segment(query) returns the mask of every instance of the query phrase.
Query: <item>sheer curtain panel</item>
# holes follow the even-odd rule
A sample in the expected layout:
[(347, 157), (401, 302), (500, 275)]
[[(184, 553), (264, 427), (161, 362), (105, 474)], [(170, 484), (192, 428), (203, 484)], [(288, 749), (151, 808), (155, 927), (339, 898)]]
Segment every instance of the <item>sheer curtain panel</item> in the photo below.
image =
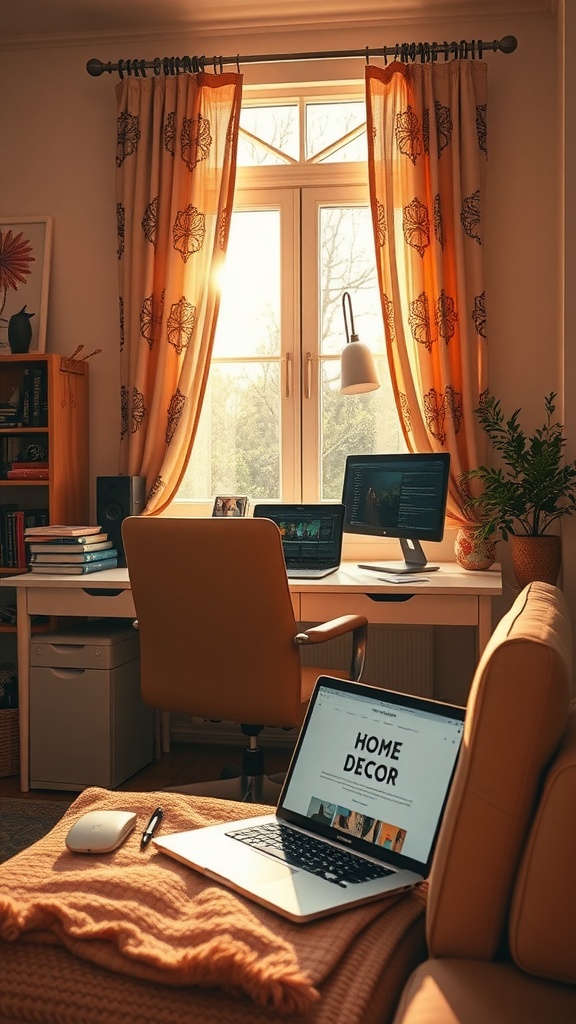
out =
[(451, 476), (447, 515), (452, 526), (468, 523), (472, 517), (464, 508), (470, 492), (461, 474), (484, 461), (485, 445), (474, 412), (487, 385), (487, 355), (484, 268), (484, 211), (487, 153), (486, 122), (487, 68), (484, 62), (459, 60), (446, 63), (408, 64), (397, 62), (383, 69), (369, 65), (366, 69), (366, 87), (370, 197), (383, 317), (395, 399), (409, 451), (450, 451)]
[(117, 203), (120, 321), (121, 424), (120, 473), (147, 477), (147, 513), (161, 512), (175, 494), (186, 467), (198, 423), (208, 374), (219, 305), (218, 278), (226, 253), (234, 191), (242, 76), (236, 73), (202, 74), (123, 79), (117, 86)]

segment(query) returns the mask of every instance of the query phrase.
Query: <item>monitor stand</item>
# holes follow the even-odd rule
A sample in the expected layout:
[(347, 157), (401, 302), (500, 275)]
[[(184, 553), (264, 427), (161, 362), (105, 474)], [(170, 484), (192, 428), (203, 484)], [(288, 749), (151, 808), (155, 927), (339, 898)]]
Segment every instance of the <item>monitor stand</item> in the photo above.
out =
[(359, 564), (359, 568), (372, 571), (391, 573), (395, 575), (412, 574), (435, 571), (439, 569), (439, 565), (431, 565), (427, 563), (427, 559), (419, 541), (407, 538), (400, 538), (400, 543), (404, 556), (404, 561), (395, 562), (385, 565)]

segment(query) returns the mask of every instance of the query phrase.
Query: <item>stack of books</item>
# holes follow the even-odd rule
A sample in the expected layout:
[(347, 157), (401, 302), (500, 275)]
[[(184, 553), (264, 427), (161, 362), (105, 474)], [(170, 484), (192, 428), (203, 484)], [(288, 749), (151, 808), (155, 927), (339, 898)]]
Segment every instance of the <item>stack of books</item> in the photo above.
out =
[(29, 568), (32, 573), (57, 574), (79, 574), (90, 573), (118, 567), (118, 553), (112, 542), (99, 526), (56, 526), (33, 527), (25, 531), (25, 539), (29, 549)]
[(9, 462), (9, 467), (6, 473), (6, 478), (10, 480), (26, 479), (35, 480), (49, 480), (49, 465), (48, 461), (35, 460), (33, 461), (25, 461), (21, 460)]

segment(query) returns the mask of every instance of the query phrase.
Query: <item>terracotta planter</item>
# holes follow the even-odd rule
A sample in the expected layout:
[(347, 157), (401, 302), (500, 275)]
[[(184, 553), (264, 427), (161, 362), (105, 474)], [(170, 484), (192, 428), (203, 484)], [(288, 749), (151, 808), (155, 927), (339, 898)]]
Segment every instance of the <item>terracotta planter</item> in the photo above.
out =
[(513, 570), (519, 586), (523, 587), (536, 580), (555, 585), (557, 581), (561, 565), (561, 540), (559, 536), (553, 535), (536, 536), (520, 535), (510, 535)]
[(475, 527), (461, 527), (457, 533), (455, 544), (455, 557), (458, 564), (466, 570), (487, 570), (496, 561), (496, 547), (493, 540), (479, 538)]

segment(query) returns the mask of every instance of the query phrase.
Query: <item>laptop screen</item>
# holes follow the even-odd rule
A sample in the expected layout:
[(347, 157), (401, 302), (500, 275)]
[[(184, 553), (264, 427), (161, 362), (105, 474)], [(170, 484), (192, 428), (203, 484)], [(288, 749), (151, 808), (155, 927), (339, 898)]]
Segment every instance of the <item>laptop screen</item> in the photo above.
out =
[(465, 709), (409, 695), (320, 676), (316, 685), (279, 801), (278, 814), (288, 820), (395, 865), (427, 873), (461, 743)]
[(340, 565), (342, 545), (344, 510), (344, 504), (267, 504), (259, 503), (254, 508), (253, 517), (263, 517), (271, 519), (279, 528), (282, 538), (284, 555), (287, 568), (292, 569), (300, 567), (330, 568)]

